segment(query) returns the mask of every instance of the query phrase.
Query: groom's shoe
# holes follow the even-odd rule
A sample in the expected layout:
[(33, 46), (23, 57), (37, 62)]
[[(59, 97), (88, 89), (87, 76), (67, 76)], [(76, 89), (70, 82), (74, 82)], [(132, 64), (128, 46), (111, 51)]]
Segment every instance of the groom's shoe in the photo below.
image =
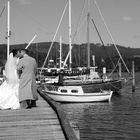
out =
[(27, 106), (26, 109), (31, 109), (32, 107), (31, 106)]
[(31, 104), (31, 100), (26, 100), (27, 105), (26, 109), (31, 109), (32, 108)]
[(36, 100), (31, 100), (31, 107), (36, 107)]

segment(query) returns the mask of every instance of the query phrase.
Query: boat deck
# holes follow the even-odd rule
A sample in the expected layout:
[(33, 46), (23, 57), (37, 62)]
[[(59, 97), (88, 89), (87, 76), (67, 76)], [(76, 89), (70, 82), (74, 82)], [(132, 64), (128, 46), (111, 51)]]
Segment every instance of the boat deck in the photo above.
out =
[(66, 139), (63, 132), (59, 121), (56, 113), (55, 112), (45, 100), (44, 100), (41, 96), (37, 102), (37, 107), (35, 108), (30, 109), (14, 110), (0, 110), (0, 140), (64, 140)]

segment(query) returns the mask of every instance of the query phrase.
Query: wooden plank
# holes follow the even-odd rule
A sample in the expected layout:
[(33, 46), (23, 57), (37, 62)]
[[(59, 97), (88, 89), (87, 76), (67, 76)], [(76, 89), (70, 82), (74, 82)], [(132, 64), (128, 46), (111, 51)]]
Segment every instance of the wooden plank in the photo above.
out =
[(53, 124), (51, 125), (59, 125), (59, 124), (58, 120), (54, 119), (55, 120), (50, 119), (52, 120), (39, 120), (35, 121), (37, 120), (30, 121), (32, 120), (28, 121), (19, 121), (5, 122), (1, 122), (0, 127), (1, 128), (9, 126), (14, 127), (16, 127), (21, 126), (19, 127), (24, 126), (29, 126), (27, 127), (32, 126), (38, 126), (38, 125), (42, 126), (48, 124), (49, 125)]
[(40, 94), (49, 104), (55, 111), (57, 115), (61, 125), (62, 129), (67, 140), (77, 140), (79, 139), (72, 128), (66, 117), (66, 115), (61, 106), (60, 103), (56, 102), (48, 96), (41, 91), (41, 88), (38, 88), (38, 91)]
[(50, 106), (47, 102), (40, 97), (38, 101), (37, 100), (37, 105), (38, 107), (30, 109), (14, 110), (0, 110), (0, 140), (64, 140), (65, 138), (62, 130), (57, 116), (55, 112)]

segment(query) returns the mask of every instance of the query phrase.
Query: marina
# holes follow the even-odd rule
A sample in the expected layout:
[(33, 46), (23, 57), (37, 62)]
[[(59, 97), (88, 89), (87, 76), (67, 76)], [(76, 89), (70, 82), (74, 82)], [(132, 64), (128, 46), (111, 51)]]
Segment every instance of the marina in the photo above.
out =
[(100, 102), (96, 103), (74, 104), (64, 104), (63, 106), (69, 120), (73, 120), (78, 127), (80, 131), (79, 130), (80, 136), (80, 140), (91, 140), (95, 139), (96, 140), (101, 139), (112, 140), (121, 139), (138, 140), (140, 136), (139, 131), (140, 133), (140, 115), (139, 117), (140, 111), (140, 85), (139, 87), (140, 81), (140, 73), (136, 73), (136, 82), (135, 93), (132, 92), (132, 90), (131, 83), (127, 83), (122, 89), (121, 91), (121, 95), (118, 95), (114, 94), (110, 103), (104, 103)]
[[(47, 0), (42, 1), (34, 0), (26, 1), (28, 0), (12, 1), (0, 1), (0, 26), (1, 30), (0, 51), (0, 84), (7, 83), (2, 87), (7, 87), (16, 84), (15, 89), (11, 88), (14, 92), (5, 92), (15, 96), (18, 102), (20, 98), (18, 84), (22, 87), (20, 82), (21, 76), (27, 65), (23, 66), (27, 60), (23, 64), (19, 72), (18, 68), (19, 61), (28, 56), (35, 58), (35, 64), (32, 68), (34, 77), (30, 78), (29, 91), (31, 88), (31, 96), (35, 96), (36, 84), (37, 86), (37, 94), (39, 98), (35, 104), (34, 99), (24, 100), (28, 106), (22, 109), (21, 101), (19, 107), (5, 109), (3, 106), (10, 96), (2, 95), (0, 107), (0, 140), (139, 140), (140, 134), (140, 54), (140, 49), (132, 46), (140, 43), (138, 40), (140, 32), (138, 32), (138, 21), (135, 16), (138, 16), (134, 9), (140, 4), (138, 1), (132, 2), (128, 0), (113, 2), (108, 0), (104, 1), (78, 0), (60, 0), (59, 2), (55, 0)], [(6, 63), (11, 55), (16, 61), (10, 61), (15, 67), (13, 72), (11, 64), (9, 67), (9, 77), (12, 72), (17, 76), (17, 83), (12, 81), (9, 85)], [(13, 53), (9, 52), (13, 49), (17, 49), (21, 55), (15, 57)], [(22, 48), (26, 54), (21, 54)], [(129, 6), (132, 6), (133, 11), (131, 11)], [(4, 28), (7, 21), (7, 29)], [(27, 75), (32, 71), (25, 72)], [(11, 103), (14, 104), (14, 97)], [(3, 37), (8, 42), (3, 41)], [(126, 14), (123, 10), (127, 10)], [(25, 85), (24, 80), (22, 85)], [(7, 90), (0, 90), (0, 92)], [(11, 77), (14, 77), (13, 73)], [(25, 89), (23, 93), (27, 91)], [(33, 38), (29, 41), (32, 36)]]
[[(121, 90), (121, 95), (113, 95), (112, 99), (110, 103), (106, 102), (90, 103), (67, 104), (63, 104), (57, 103), (43, 93), (40, 88), (38, 88), (39, 92), (42, 97), (40, 97), (36, 108), (19, 110), (0, 110), (0, 139), (8, 140), (8, 139), (12, 140), (19, 139), (28, 139), (51, 140), (49, 139), (55, 140), (62, 139), (60, 140), (66, 139), (64, 135), (72, 135), (69, 137), (75, 137), (69, 140), (77, 139), (84, 140), (103, 139), (114, 139), (118, 138), (125, 139), (126, 137), (129, 139), (139, 139), (139, 126), (140, 128), (139, 108), (140, 104), (139, 103), (140, 96), (139, 95), (140, 88), (139, 87), (140, 79), (136, 78), (136, 88), (135, 93), (131, 93), (131, 83), (127, 83)], [(140, 77), (140, 74), (136, 72), (136, 77)], [(74, 125), (75, 129), (71, 125), (71, 121)], [(65, 112), (64, 114), (61, 112)]]

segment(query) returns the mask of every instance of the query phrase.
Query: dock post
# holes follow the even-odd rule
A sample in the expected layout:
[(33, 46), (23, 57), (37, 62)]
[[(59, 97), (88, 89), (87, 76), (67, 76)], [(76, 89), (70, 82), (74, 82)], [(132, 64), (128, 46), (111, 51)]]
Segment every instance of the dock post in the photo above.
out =
[(106, 67), (103, 67), (103, 78), (102, 76), (103, 80), (106, 80), (107, 77), (106, 72)]
[(121, 62), (119, 62), (119, 79), (121, 79), (122, 75), (122, 73)]
[(136, 92), (135, 91), (135, 67), (134, 58), (132, 61), (132, 93)]

